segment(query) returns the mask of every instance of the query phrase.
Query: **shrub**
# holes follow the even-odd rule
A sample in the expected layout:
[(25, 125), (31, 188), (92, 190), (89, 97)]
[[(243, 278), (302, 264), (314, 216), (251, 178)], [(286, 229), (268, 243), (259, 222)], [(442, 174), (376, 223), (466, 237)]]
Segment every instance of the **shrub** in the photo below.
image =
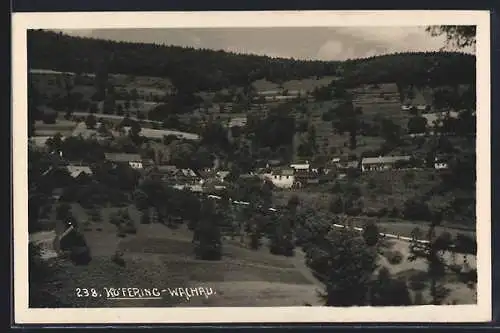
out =
[(412, 291), (421, 291), (426, 288), (427, 282), (427, 273), (423, 271), (421, 271), (410, 276), (408, 280), (408, 282), (409, 286)]
[(369, 208), (364, 211), (364, 214), (369, 217), (378, 217), (379, 213), (378, 215), (378, 210), (373, 209)]
[(393, 207), (389, 212), (389, 217), (396, 218), (400, 216), (400, 211), (397, 207)]
[(74, 247), (71, 249), (70, 256), (70, 260), (76, 265), (88, 265), (88, 264), (91, 260), (90, 249), (86, 246), (82, 246), (80, 247)]
[(421, 220), (430, 221), (432, 217), (431, 211), (426, 203), (422, 201), (418, 201), (413, 199), (408, 199), (404, 204), (404, 210), (403, 214), (406, 219), (411, 220)]
[(385, 207), (381, 208), (380, 208), (377, 213), (378, 218), (379, 217), (383, 217), (387, 215), (388, 213), (388, 209)]
[(403, 259), (403, 256), (401, 252), (397, 251), (387, 251), (385, 254), (385, 256), (390, 264), (393, 265), (397, 265), (401, 263)]
[(476, 254), (477, 252), (477, 244), (475, 239), (467, 235), (460, 233), (456, 235), (455, 244), (455, 251), (461, 253), (472, 254)]
[(112, 261), (122, 267), (126, 265), (126, 263), (123, 257), (123, 253), (120, 251), (116, 251), (114, 255), (112, 257)]
[(343, 201), (341, 197), (339, 195), (338, 197), (331, 200), (330, 205), (330, 211), (335, 214), (339, 214), (343, 213), (344, 207)]
[(383, 267), (379, 272), (377, 279), (372, 282), (371, 295), (371, 305), (376, 306), (398, 306), (411, 305), (411, 300), (409, 291), (405, 281), (393, 278), (390, 274), (387, 268)]
[(140, 223), (143, 224), (149, 224), (151, 223), (149, 213), (148, 211), (144, 211), (143, 213), (142, 211)]
[(375, 223), (372, 222), (368, 222), (365, 226), (363, 230), (363, 237), (365, 241), (365, 244), (369, 246), (373, 246), (377, 244), (379, 239), (379, 230)]
[(122, 225), (122, 229), (125, 233), (130, 234), (135, 234), (137, 233), (137, 229), (133, 222), (129, 221), (131, 222), (126, 223)]

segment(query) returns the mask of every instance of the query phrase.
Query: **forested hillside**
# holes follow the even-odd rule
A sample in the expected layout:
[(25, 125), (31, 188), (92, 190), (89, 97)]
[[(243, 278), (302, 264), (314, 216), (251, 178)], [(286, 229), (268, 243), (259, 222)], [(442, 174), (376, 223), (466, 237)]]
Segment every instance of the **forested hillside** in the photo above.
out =
[(203, 50), (173, 46), (119, 42), (69, 36), (64, 34), (40, 30), (30, 30), (28, 34), (28, 60), (30, 68), (59, 70), (65, 72), (80, 72), (94, 73), (105, 68), (106, 72), (142, 76), (168, 77), (179, 90), (191, 92), (198, 91), (213, 91), (232, 86), (245, 86), (257, 80), (266, 79), (272, 82), (282, 82), (316, 76), (321, 77), (341, 74), (345, 79), (346, 84), (353, 86), (365, 83), (379, 83), (392, 82), (428, 85), (470, 83), (475, 80), (475, 56), (459, 53), (409, 53), (380, 56), (343, 62), (307, 61), (288, 59), (280, 59), (263, 56), (237, 54), (221, 51)]

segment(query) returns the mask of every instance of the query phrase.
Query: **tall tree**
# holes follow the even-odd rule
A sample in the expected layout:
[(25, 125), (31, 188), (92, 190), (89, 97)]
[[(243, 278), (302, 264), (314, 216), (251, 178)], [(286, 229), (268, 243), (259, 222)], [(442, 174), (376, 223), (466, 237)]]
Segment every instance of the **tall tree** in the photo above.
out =
[(317, 232), (315, 238), (306, 254), (309, 265), (313, 271), (326, 285), (326, 292), (324, 296), (327, 306), (357, 306), (366, 305), (370, 282), (373, 273), (377, 266), (376, 261), (377, 254), (366, 246), (363, 239), (351, 228), (345, 228), (338, 230), (332, 230), (328, 232)]
[(476, 26), (471, 26), (445, 25), (438, 26), (430, 26), (425, 29), (433, 36), (439, 36), (444, 35), (446, 39), (447, 46), (451, 46), (460, 48), (464, 48), (470, 46), (476, 46)]
[(195, 248), (195, 253), (197, 258), (205, 260), (220, 260), (222, 256), (222, 245), (220, 229), (218, 223), (220, 216), (218, 216), (213, 200), (207, 198), (202, 205), (202, 210), (201, 219), (197, 224), (196, 228), (193, 235), (193, 241)]

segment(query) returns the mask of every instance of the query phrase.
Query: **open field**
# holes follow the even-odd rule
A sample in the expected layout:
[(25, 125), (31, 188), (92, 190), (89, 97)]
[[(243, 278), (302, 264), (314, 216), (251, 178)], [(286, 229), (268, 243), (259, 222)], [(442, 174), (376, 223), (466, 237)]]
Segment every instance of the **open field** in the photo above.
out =
[[(76, 218), (86, 225), (84, 233), (91, 251), (93, 259), (88, 266), (74, 266), (56, 259), (57, 265), (61, 271), (57, 294), (62, 296), (64, 303), (76, 307), (124, 306), (125, 307), (144, 306), (167, 307), (182, 304), (188, 306), (298, 306), (306, 302), (319, 305), (316, 295), (317, 286), (297, 268), (295, 259), (271, 255), (264, 249), (253, 251), (229, 242), (223, 245), (223, 260), (214, 262), (194, 259), (191, 241), (192, 237), (191, 232), (183, 227), (173, 230), (158, 224), (142, 225), (138, 223), (139, 215), (133, 206), (127, 207), (138, 228), (138, 234), (119, 239), (116, 234), (116, 227), (109, 222), (109, 214), (118, 208), (105, 208), (102, 213), (100, 222), (85, 223), (88, 217), (86, 211), (77, 204), (72, 204), (72, 210)], [(102, 298), (84, 299), (76, 297), (74, 289), (82, 286), (111, 287), (160, 288), (160, 289), (202, 287), (212, 288), (216, 293), (209, 297), (195, 297), (188, 299), (164, 294), (162, 299), (125, 301)], [(118, 248), (123, 251), (126, 264), (123, 268), (112, 261), (112, 256)]]
[[(425, 279), (427, 268), (427, 263), (421, 259), (412, 262), (408, 260), (409, 252), (408, 242), (393, 240), (390, 243), (390, 251), (396, 251), (403, 256), (400, 264), (391, 264), (384, 256), (380, 256), (380, 265), (387, 267), (392, 274), (399, 278), (406, 280), (410, 285), (409, 280), (415, 276), (423, 276), (424, 285), (423, 289), (418, 291), (410, 289), (410, 295), (415, 304), (417, 294), (420, 293), (423, 301), (427, 304), (431, 302), (430, 289), (429, 281)], [(477, 299), (476, 290), (473, 288), (468, 288), (465, 284), (458, 281), (454, 273), (448, 272), (440, 281), (448, 293), (442, 304), (475, 304)], [(453, 256), (446, 252), (443, 257), (448, 264), (463, 264), (463, 256), (459, 255)], [(469, 265), (474, 268), (476, 267), (476, 257), (468, 254), (466, 257)]]
[[(143, 225), (139, 224), (139, 213), (134, 206), (126, 207), (139, 230), (137, 234), (119, 238), (116, 233), (116, 227), (109, 222), (109, 214), (119, 209), (114, 207), (104, 208), (101, 213), (101, 222), (86, 222), (88, 218), (87, 211), (78, 204), (72, 204), (72, 211), (81, 224), (93, 258), (89, 266), (75, 266), (60, 259), (51, 259), (59, 271), (57, 278), (59, 282), (50, 286), (61, 297), (64, 304), (71, 307), (100, 307), (104, 306), (127, 307), (146, 306), (150, 307), (197, 306), (300, 306), (307, 302), (312, 305), (322, 305), (317, 293), (323, 288), (305, 265), (304, 254), (299, 248), (295, 250), (295, 256), (290, 258), (272, 255), (268, 251), (265, 238), (261, 249), (254, 251), (246, 248), (236, 240), (226, 240), (223, 244), (223, 259), (215, 262), (198, 260), (194, 258), (191, 241), (192, 233), (183, 226), (177, 229), (170, 229), (163, 225), (153, 224)], [(78, 298), (74, 290), (83, 286), (105, 288), (157, 288), (163, 291), (162, 298), (154, 299), (122, 300), (103, 297), (93, 298)], [(391, 273), (398, 277), (407, 279), (416, 274), (425, 275), (426, 263), (420, 259), (413, 263), (407, 260), (409, 250), (407, 242), (395, 240), (383, 240), (385, 251), (398, 252), (403, 256), (400, 263), (390, 263), (382, 254), (379, 258), (379, 265), (387, 267)], [(449, 274), (442, 279), (449, 293), (444, 303), (473, 303), (475, 298), (475, 291), (462, 284)], [(168, 290), (176, 288), (201, 288), (212, 288), (214, 294), (210, 296), (198, 296), (188, 297), (171, 295)], [(120, 266), (112, 261), (112, 257), (117, 249), (124, 253), (125, 266)], [(429, 301), (428, 283), (419, 293), (424, 301)], [(460, 264), (463, 258), (458, 254), (455, 259), (445, 256), (446, 260)], [(468, 263), (475, 268), (475, 256), (468, 256)], [(412, 291), (411, 295), (414, 300), (417, 292)], [(387, 227), (381, 223), (382, 230)], [(60, 233), (62, 229), (58, 228), (56, 232)]]
[(72, 121), (62, 119), (57, 121), (57, 123), (53, 124), (46, 124), (41, 121), (35, 121), (35, 136), (53, 136), (58, 133), (64, 136), (70, 136), (77, 124)]
[[(293, 80), (287, 81), (283, 83), (283, 89), (291, 91), (297, 90), (306, 91), (312, 91), (314, 88), (328, 85), (337, 78), (333, 76), (327, 76), (319, 78), (313, 77), (305, 79), (299, 80)], [(258, 92), (273, 91), (280, 90), (279, 84), (275, 83), (265, 80), (256, 80), (252, 84)]]

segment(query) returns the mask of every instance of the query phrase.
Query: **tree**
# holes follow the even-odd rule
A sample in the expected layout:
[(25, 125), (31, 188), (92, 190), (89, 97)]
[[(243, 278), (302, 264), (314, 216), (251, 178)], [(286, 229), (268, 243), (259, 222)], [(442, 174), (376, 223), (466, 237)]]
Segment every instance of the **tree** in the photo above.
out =
[(94, 96), (94, 100), (99, 101), (105, 100), (104, 99), (106, 95), (106, 88), (108, 84), (108, 68), (107, 59), (102, 59), (99, 64), (97, 64), (95, 79), (95, 86), (96, 92)]
[(369, 246), (373, 246), (377, 244), (379, 239), (379, 232), (378, 228), (376, 224), (371, 221), (367, 223), (363, 229), (363, 237), (365, 241), (365, 244)]
[(51, 265), (46, 261), (41, 258), (41, 251), (40, 247), (30, 242), (28, 246), (28, 260), (29, 288), (29, 307), (34, 308), (56, 308), (69, 306), (62, 302), (58, 288), (54, 286), (53, 280), (57, 277), (58, 272), (55, 266)]
[(141, 131), (142, 130), (140, 125), (137, 121), (131, 120), (130, 127), (129, 136), (134, 140), (138, 139), (139, 135), (139, 134)]
[(476, 26), (469, 26), (447, 25), (442, 25), (440, 26), (431, 26), (426, 28), (426, 31), (430, 33), (432, 37), (433, 36), (438, 36), (445, 35), (446, 39), (446, 46), (452, 46), (460, 48), (464, 48), (470, 46), (476, 46)]
[(56, 111), (46, 111), (42, 113), (41, 118), (44, 124), (55, 124), (57, 120), (58, 115)]
[(292, 223), (293, 217), (289, 214), (282, 214), (276, 223), (273, 224), (270, 237), (269, 249), (272, 254), (288, 256), (294, 256), (293, 232)]
[(56, 213), (56, 217), (57, 219), (65, 222), (70, 219), (72, 218), (71, 206), (69, 204), (65, 203), (61, 203), (57, 208)]
[(105, 98), (103, 102), (103, 113), (106, 114), (114, 114), (116, 105), (115, 98), (113, 94), (108, 93)]
[(87, 128), (90, 129), (94, 129), (97, 123), (97, 119), (96, 118), (93, 114), (89, 114), (86, 118), (85, 123)]
[(366, 305), (369, 289), (371, 277), (377, 266), (377, 253), (366, 246), (362, 238), (357, 235), (355, 231), (350, 228), (343, 228), (339, 230), (332, 230), (328, 232), (320, 231), (316, 232), (314, 241), (306, 252), (307, 262), (310, 267), (318, 278), (326, 284), (326, 292), (324, 296), (327, 306), (359, 306)]
[(405, 281), (392, 278), (387, 267), (382, 267), (379, 271), (377, 279), (372, 282), (372, 286), (370, 292), (370, 304), (374, 306), (404, 306), (412, 304), (409, 291)]
[(300, 205), (300, 200), (298, 196), (296, 195), (294, 195), (290, 197), (287, 203), (287, 206), (292, 213), (295, 214), (299, 205)]
[(424, 117), (419, 116), (415, 116), (411, 118), (410, 118), (408, 122), (408, 131), (410, 134), (425, 133), (427, 128), (427, 119)]
[(422, 235), (419, 229), (415, 228), (412, 232), (412, 239), (410, 245), (410, 255), (408, 258), (409, 261), (414, 261), (419, 258), (424, 259), (427, 263), (427, 271), (430, 282), (430, 292), (432, 299), (432, 305), (440, 305), (446, 296), (446, 290), (441, 283), (441, 280), (445, 273), (445, 265), (440, 253), (440, 243), (436, 242), (435, 229), (440, 223), (436, 221), (433, 221), (428, 230), (426, 239), (428, 243), (422, 243), (421, 240)]
[(338, 196), (332, 200), (330, 204), (330, 211), (335, 214), (340, 214), (344, 212), (344, 203), (341, 196)]
[(207, 260), (220, 260), (222, 256), (222, 245), (220, 229), (217, 222), (220, 217), (216, 214), (214, 202), (208, 199), (203, 202), (202, 207), (201, 219), (197, 225), (193, 235), (193, 241), (195, 249), (195, 254), (198, 259)]
[(118, 104), (116, 107), (116, 115), (122, 116), (124, 113), (124, 109), (122, 104)]

